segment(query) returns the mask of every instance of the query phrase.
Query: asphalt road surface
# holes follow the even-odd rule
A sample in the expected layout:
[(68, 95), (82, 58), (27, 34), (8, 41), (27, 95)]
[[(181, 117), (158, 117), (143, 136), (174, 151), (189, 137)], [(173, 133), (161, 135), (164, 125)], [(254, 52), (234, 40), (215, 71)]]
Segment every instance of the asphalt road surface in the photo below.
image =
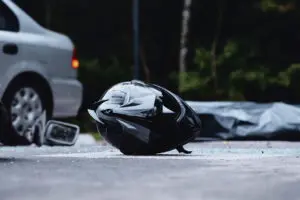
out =
[(200, 200), (296, 200), (300, 200), (300, 143), (274, 142), (270, 143), (264, 142), (232, 142), (226, 143), (218, 142), (210, 143), (195, 143), (185, 146), (189, 150), (194, 150), (191, 155), (178, 154), (175, 150), (159, 156), (124, 156), (114, 149), (108, 146), (98, 145), (78, 146), (69, 148), (59, 147), (44, 147), (40, 148), (32, 147), (22, 147), (14, 148), (0, 147), (0, 200), (93, 200), (97, 199), (106, 200), (118, 200), (123, 199), (128, 200), (187, 200), (191, 199)]

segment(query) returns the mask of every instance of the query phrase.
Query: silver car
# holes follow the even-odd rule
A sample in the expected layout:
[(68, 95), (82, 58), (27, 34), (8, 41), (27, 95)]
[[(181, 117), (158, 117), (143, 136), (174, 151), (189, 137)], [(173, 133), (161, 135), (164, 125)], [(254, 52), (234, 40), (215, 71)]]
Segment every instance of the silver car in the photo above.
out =
[(14, 3), (9, 0), (0, 0), (0, 96), (3, 102), (7, 107), (11, 114), (13, 125), (20, 135), (24, 134), (24, 130), (26, 130), (42, 112), (45, 108), (48, 117), (62, 118), (76, 116), (81, 105), (82, 99), (82, 85), (77, 79), (77, 71), (79, 63), (76, 57), (76, 50), (70, 38), (62, 34), (54, 32), (45, 28), (40, 25)]

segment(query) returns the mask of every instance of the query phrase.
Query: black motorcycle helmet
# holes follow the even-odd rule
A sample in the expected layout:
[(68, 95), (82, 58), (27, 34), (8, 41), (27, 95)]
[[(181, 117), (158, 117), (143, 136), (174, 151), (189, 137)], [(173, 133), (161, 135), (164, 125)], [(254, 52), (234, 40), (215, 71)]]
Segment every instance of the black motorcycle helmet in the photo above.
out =
[(183, 149), (183, 145), (195, 139), (200, 133), (201, 129), (201, 121), (193, 110), (179, 97), (168, 90), (160, 86), (152, 84), (147, 84), (141, 81), (131, 81), (118, 83), (107, 90), (98, 102), (94, 103), (88, 111), (91, 116), (96, 122), (97, 129), (104, 139), (113, 146), (120, 150), (123, 154), (130, 155), (147, 155), (160, 153), (176, 149), (180, 152), (192, 153)]

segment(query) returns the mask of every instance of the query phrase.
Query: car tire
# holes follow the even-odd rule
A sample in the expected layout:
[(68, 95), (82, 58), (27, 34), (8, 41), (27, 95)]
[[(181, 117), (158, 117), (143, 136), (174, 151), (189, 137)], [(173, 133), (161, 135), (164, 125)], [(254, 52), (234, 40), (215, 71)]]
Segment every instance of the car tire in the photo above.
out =
[[(47, 116), (47, 121), (50, 116), (50, 110), (48, 105), (47, 107), (47, 99), (48, 95), (43, 91), (46, 91), (43, 86), (43, 84), (33, 81), (26, 79), (17, 79), (10, 84), (5, 93), (2, 99), (4, 104), (7, 109), (8, 115), (12, 126), (17, 134), (18, 135), (9, 133), (5, 134), (5, 132), (3, 137), (10, 138), (8, 141), (12, 141), (13, 142), (8, 142), (4, 145), (17, 145), (15, 139), (17, 139), (17, 141), (23, 143), (20, 140), (20, 136), (25, 139), (30, 143), (34, 143), (36, 135), (29, 135), (26, 138), (24, 134), (28, 124), (32, 125), (35, 120), (38, 116), (38, 115), (42, 114), (43, 110), (46, 110)], [(26, 95), (30, 97), (35, 99), (31, 101), (24, 100)], [(20, 111), (19, 112), (19, 116), (12, 108), (18, 107)], [(17, 119), (21, 123), (15, 123)], [(19, 99), (15, 97), (18, 95)], [(16, 100), (20, 99), (21, 101)], [(24, 99), (20, 98), (24, 97)]]
[(9, 114), (6, 108), (2, 102), (0, 100), (0, 143), (9, 146), (24, 145), (28, 145), (30, 144), (28, 140), (26, 140), (26, 138), (21, 136), (15, 132), (11, 122), (10, 119)]

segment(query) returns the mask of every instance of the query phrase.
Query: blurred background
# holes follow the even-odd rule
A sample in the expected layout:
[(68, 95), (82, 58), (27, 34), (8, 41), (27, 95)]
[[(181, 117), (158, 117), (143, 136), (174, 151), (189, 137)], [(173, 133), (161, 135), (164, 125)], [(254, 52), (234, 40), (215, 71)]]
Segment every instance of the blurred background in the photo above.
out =
[[(299, 86), (300, 70), (300, 2), (295, 0), (250, 0), (246, 1), (230, 0), (139, 0), (138, 10), (139, 16), (135, 15), (134, 9), (133, 1), (115, 0), (106, 1), (84, 0), (13, 0), (19, 6), (41, 25), (49, 29), (69, 36), (76, 46), (76, 54), (80, 63), (78, 70), (78, 79), (83, 85), (83, 101), (77, 117), (68, 120), (80, 124), (83, 131), (90, 131), (94, 128), (86, 114), (87, 106), (101, 96), (104, 91), (117, 82), (130, 80), (134, 78), (134, 55), (138, 55), (139, 67), (139, 79), (162, 85), (182, 96), (185, 100), (212, 101), (216, 100), (269, 102), (280, 101), (293, 104), (299, 104), (300, 100)], [(135, 35), (134, 28), (134, 16), (138, 17), (138, 54), (134, 54)], [(187, 54), (182, 51), (186, 46)]]

